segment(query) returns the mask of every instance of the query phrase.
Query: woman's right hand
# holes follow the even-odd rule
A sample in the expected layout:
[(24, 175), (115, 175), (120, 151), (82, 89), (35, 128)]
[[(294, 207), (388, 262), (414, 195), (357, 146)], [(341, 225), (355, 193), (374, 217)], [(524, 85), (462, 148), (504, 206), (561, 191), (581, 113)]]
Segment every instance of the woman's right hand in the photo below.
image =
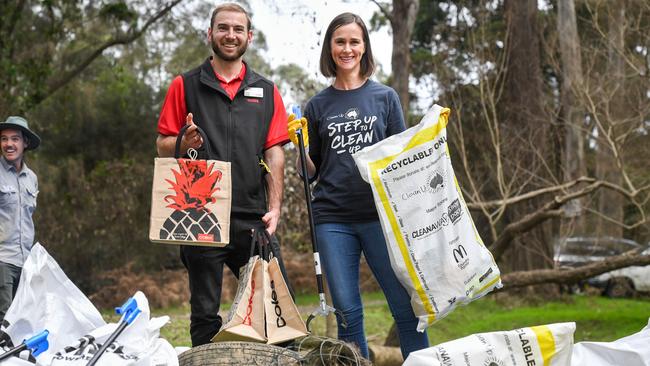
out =
[(308, 129), (308, 125), (306, 117), (297, 118), (293, 113), (289, 115), (287, 124), (288, 128), (288, 134), (290, 139), (296, 148), (299, 149), (299, 143), (297, 134), (297, 130), (301, 129), (301, 133), (303, 137), (304, 148), (307, 148), (309, 144)]

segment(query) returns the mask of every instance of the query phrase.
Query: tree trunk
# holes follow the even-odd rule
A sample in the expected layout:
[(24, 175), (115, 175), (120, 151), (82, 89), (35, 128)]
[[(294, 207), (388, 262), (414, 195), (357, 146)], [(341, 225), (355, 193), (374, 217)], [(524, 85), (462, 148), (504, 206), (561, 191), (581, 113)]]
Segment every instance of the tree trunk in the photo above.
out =
[[(419, 0), (393, 0), (392, 12), (388, 15), (382, 7), (382, 11), (389, 17), (393, 33), (393, 45), (391, 61), (392, 75), (393, 80), (392, 85), (399, 96), (405, 121), (408, 128), (410, 99), (409, 90), (409, 80), (411, 68), (410, 45), (420, 3)], [(395, 324), (394, 322), (385, 342), (386, 346), (400, 345)]]
[[(606, 4), (609, 8), (608, 15), (608, 57), (607, 72), (610, 77), (611, 82), (607, 88), (614, 93), (608, 102), (607, 112), (604, 117), (607, 121), (610, 131), (599, 131), (599, 133), (605, 135), (609, 133), (615, 136), (616, 123), (623, 120), (625, 115), (625, 87), (624, 62), (622, 54), (624, 50), (625, 15), (626, 11), (625, 2), (618, 2), (614, 4)], [(611, 145), (616, 140), (609, 141), (602, 136), (597, 150), (596, 171), (598, 178), (620, 185), (622, 181), (615, 154), (617, 147)], [(623, 206), (622, 197), (615, 192), (604, 191), (599, 194), (598, 205), (598, 210), (602, 215), (619, 222), (623, 222)], [(600, 217), (594, 232), (599, 236), (622, 237), (622, 227)]]
[(392, 85), (398, 94), (400, 98), (405, 119), (408, 125), (409, 106), (410, 102), (409, 87), (409, 80), (411, 64), (410, 49), (411, 40), (419, 6), (419, 0), (393, 0), (393, 5), (391, 14), (389, 19), (392, 27), (393, 35), (393, 45), (391, 61), (392, 73), (393, 80)]
[[(575, 8), (574, 0), (558, 0), (558, 18), (557, 23), (562, 73), (560, 107), (560, 123), (563, 127), (563, 149), (562, 164), (564, 181), (568, 182), (586, 175), (584, 148), (584, 135), (583, 131), (584, 111), (580, 104), (578, 96), (582, 89), (583, 81), (582, 61), (580, 50), (580, 41), (577, 31)], [(585, 200), (577, 199), (567, 203), (567, 216), (574, 217), (573, 230), (565, 227), (572, 222), (566, 222), (561, 232), (566, 233), (571, 231), (581, 235), (585, 235), (583, 208)]]
[[(506, 72), (503, 96), (498, 105), (502, 111), (502, 125), (504, 141), (503, 154), (507, 164), (504, 168), (507, 176), (514, 177), (516, 186), (534, 188), (548, 178), (543, 166), (534, 164), (541, 158), (550, 161), (549, 136), (550, 125), (543, 106), (544, 102), (539, 35), (537, 23), (537, 0), (505, 0), (504, 7), (507, 28), (506, 45)], [(551, 264), (552, 254), (547, 225), (543, 225), (519, 238), (515, 244), (515, 250), (507, 254), (509, 267), (513, 270), (527, 270), (535, 268), (548, 268)], [(514, 220), (540, 205), (538, 201), (533, 201), (514, 207), (508, 215)]]

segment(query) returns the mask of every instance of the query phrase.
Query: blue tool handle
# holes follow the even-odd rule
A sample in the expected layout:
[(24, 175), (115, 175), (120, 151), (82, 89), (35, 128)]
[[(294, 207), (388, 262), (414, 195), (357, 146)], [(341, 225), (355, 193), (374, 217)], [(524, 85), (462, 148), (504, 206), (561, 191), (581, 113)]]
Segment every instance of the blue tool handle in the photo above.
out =
[(118, 315), (122, 315), (122, 320), (128, 324), (131, 324), (139, 314), (142, 311), (138, 307), (137, 301), (131, 296), (121, 307), (116, 308), (115, 310)]
[(49, 330), (45, 330), (40, 333), (28, 339), (24, 340), (24, 345), (31, 350), (33, 356), (35, 357), (45, 351), (49, 348), (49, 344), (47, 339), (49, 334)]
[(292, 108), (292, 112), (295, 116), (296, 119), (300, 119), (302, 117), (301, 113), (301, 109), (299, 105), (294, 105)]

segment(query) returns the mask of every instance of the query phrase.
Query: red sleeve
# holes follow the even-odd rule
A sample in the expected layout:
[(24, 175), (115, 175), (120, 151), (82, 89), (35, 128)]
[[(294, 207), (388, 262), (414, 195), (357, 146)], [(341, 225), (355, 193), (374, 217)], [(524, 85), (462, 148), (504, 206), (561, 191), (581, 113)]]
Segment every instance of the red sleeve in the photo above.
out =
[(265, 145), (265, 150), (279, 144), (284, 144), (289, 142), (287, 127), (287, 117), (285, 107), (277, 86), (274, 85), (274, 112), (267, 136), (267, 139)]
[(174, 78), (167, 92), (161, 111), (158, 123), (158, 134), (165, 136), (177, 136), (181, 128), (185, 123), (187, 112), (184, 93), (184, 85), (182, 77), (180, 75)]

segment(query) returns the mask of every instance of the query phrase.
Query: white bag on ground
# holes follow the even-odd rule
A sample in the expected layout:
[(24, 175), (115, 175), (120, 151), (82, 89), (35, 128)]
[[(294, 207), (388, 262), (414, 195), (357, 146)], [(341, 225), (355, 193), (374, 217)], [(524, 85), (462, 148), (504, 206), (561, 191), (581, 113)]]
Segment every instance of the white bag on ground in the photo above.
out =
[(34, 363), (28, 361), (24, 359), (17, 357), (11, 357), (1, 362), (2, 366), (34, 366)]
[(390, 137), (353, 155), (355, 161), (363, 179), (370, 183), (387, 244), (392, 267), (401, 283), (410, 294), (412, 307), (419, 320), (417, 330), (421, 331), (450, 312), (459, 304), (466, 304), (484, 295), (496, 287), (501, 287), (500, 272), (491, 254), (484, 245), (474, 225), (461, 193), (452, 167), (447, 144), (446, 129), (449, 109), (434, 105), (419, 124), (399, 134)]
[(5, 316), (5, 320), (8, 325), (1, 330), (9, 335), (14, 345), (20, 344), (24, 339), (28, 339), (46, 329), (50, 331), (48, 338), (49, 348), (37, 357), (37, 361), (49, 360), (57, 350), (64, 347), (90, 331), (106, 324), (99, 312), (83, 293), (70, 281), (57, 263), (40, 244), (36, 243), (32, 248), (30, 254), (26, 260), (23, 267), (19, 285), (14, 299)]
[(571, 364), (575, 366), (584, 366), (582, 365), (597, 366), (624, 365), (627, 366), (650, 366), (650, 318), (647, 325), (639, 332), (612, 342), (582, 342), (576, 343), (573, 349), (572, 360)]
[[(571, 366), (573, 339), (573, 334), (575, 330), (575, 323), (570, 323), (560, 323), (513, 330), (476, 334), (411, 353), (403, 365), (408, 366)], [(579, 365), (593, 365), (588, 362)]]
[[(138, 291), (134, 296), (141, 312), (133, 322), (125, 328), (116, 340), (99, 359), (95, 366), (147, 366), (151, 365), (162, 366), (178, 366), (178, 361), (176, 352), (169, 342), (158, 337), (160, 328), (170, 321), (168, 316), (150, 319), (150, 311), (147, 299), (143, 293)], [(94, 330), (87, 335), (68, 345), (55, 354), (50, 366), (79, 366), (86, 365), (96, 352), (116, 329), (118, 324), (111, 323)]]

